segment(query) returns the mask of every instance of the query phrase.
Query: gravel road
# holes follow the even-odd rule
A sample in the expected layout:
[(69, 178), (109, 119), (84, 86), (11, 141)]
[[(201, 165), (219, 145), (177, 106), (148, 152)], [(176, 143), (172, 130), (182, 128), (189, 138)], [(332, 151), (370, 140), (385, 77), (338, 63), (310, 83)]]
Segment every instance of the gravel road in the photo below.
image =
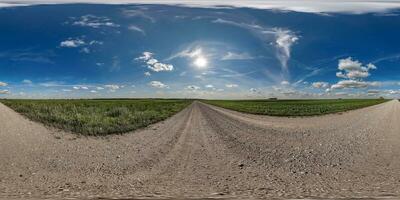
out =
[(159, 199), (172, 197), (177, 198), (227, 198), (250, 199), (274, 197), (293, 198), (358, 198), (362, 197), (393, 198), (400, 197), (400, 103), (394, 100), (389, 102), (350, 112), (315, 117), (291, 118), (261, 116), (245, 114), (195, 102), (179, 113), (164, 121), (150, 126), (144, 129), (125, 134), (98, 138), (92, 137), (83, 137), (49, 128), (28, 120), (0, 103), (0, 199), (44, 199), (61, 199), (130, 198), (134, 199), (147, 198)]

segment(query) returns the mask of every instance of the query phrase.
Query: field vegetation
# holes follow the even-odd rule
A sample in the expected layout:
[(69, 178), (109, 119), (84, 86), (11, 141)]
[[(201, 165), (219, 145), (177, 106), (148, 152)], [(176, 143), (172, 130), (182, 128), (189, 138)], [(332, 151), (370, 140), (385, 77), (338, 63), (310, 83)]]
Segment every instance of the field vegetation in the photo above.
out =
[(217, 106), (238, 111), (243, 112), (254, 114), (277, 116), (308, 116), (319, 115), (342, 112), (374, 105), (388, 101), (383, 99), (332, 99), (328, 100), (207, 100), (203, 102)]
[(188, 100), (175, 100), (147, 99), (143, 100), (139, 99), (134, 100), (124, 99), (118, 100), (1, 100), (2, 103), (32, 120), (40, 122), (50, 126), (77, 133), (84, 135), (97, 135), (118, 134), (134, 130), (165, 119), (180, 111), (192, 102)]

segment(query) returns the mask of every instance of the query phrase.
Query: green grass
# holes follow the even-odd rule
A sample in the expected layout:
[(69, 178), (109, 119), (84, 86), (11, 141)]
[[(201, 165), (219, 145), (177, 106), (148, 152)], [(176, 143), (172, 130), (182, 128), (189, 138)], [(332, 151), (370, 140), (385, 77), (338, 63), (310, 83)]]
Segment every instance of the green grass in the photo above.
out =
[(44, 123), (46, 125), (84, 135), (99, 135), (118, 134), (123, 133), (147, 126), (153, 123), (158, 122), (167, 118), (178, 112), (191, 103), (189, 100), (158, 100), (154, 99), (138, 100), (118, 99), (120, 100), (1, 100), (2, 103), (32, 120)]
[(342, 112), (374, 105), (388, 101), (389, 100), (377, 99), (338, 99), (332, 100), (333, 99), (329, 100), (207, 100), (203, 102), (217, 106), (242, 112), (254, 114), (277, 116), (310, 116), (319, 115)]

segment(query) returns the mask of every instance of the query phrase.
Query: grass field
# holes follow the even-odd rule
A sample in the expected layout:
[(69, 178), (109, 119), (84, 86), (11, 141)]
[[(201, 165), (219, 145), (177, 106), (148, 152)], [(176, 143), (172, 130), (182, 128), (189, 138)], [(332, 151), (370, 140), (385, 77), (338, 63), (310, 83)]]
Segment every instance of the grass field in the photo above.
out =
[(2, 103), (32, 120), (44, 123), (46, 125), (85, 135), (97, 135), (118, 134), (134, 130), (165, 119), (180, 111), (192, 102), (188, 100), (1, 100)]
[(243, 112), (254, 114), (268, 115), (275, 116), (307, 116), (320, 115), (341, 112), (365, 107), (382, 103), (389, 100), (375, 99), (337, 99), (333, 100), (207, 100), (203, 102), (217, 106), (238, 111)]

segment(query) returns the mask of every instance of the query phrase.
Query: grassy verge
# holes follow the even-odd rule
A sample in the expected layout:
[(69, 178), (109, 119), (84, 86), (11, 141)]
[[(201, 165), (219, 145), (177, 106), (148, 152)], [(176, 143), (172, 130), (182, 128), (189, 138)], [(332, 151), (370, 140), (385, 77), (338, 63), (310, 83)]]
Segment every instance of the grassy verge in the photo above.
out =
[(188, 100), (1, 100), (1, 102), (16, 111), (35, 121), (41, 122), (47, 125), (85, 135), (103, 135), (123, 133), (147, 126), (150, 124), (166, 119), (184, 108), (192, 102)]
[(388, 101), (389, 100), (375, 99), (337, 99), (333, 100), (207, 100), (203, 102), (217, 106), (242, 112), (254, 114), (268, 115), (275, 116), (307, 116), (320, 115), (341, 112), (365, 107), (374, 105)]

